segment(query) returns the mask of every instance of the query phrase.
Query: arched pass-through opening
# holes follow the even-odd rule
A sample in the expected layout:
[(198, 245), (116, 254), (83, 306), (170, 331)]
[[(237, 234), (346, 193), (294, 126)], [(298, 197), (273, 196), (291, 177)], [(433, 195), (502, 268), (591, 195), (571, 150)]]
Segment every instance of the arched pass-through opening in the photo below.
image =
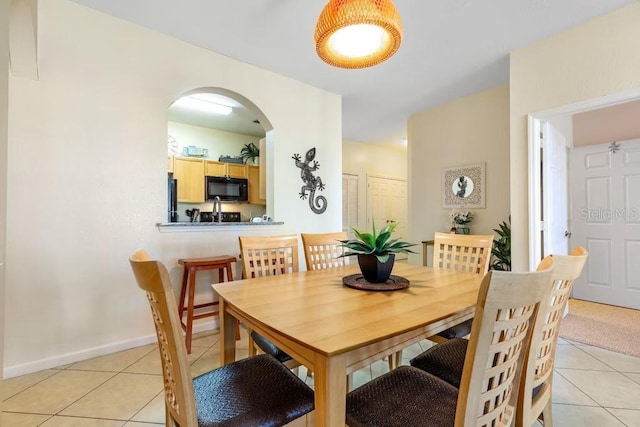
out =
[[(201, 213), (212, 212), (212, 197), (207, 198), (202, 176), (222, 176), (249, 179), (249, 200), (223, 202), (222, 212), (231, 212), (245, 222), (257, 216), (272, 215), (271, 191), (267, 188), (272, 172), (269, 167), (273, 144), (273, 126), (262, 110), (251, 100), (235, 91), (218, 87), (198, 87), (182, 94), (168, 106), (169, 199), (168, 204), (168, 222), (206, 222), (209, 215), (194, 216), (192, 212)], [(257, 156), (243, 157), (248, 145), (260, 147)], [(243, 161), (247, 164), (244, 176), (233, 173)], [(215, 162), (228, 172), (212, 172)]]

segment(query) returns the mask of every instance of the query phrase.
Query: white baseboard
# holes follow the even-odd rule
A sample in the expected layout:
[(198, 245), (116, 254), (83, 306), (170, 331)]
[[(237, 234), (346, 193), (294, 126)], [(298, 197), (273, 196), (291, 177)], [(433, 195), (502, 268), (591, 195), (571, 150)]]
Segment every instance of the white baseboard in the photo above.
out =
[[(26, 363), (3, 368), (3, 377), (6, 379), (28, 374), (47, 369), (55, 368), (60, 366), (114, 353), (149, 344), (157, 343), (155, 334), (132, 339), (81, 350), (74, 352), (50, 357)], [(212, 321), (195, 323), (193, 327), (193, 334), (215, 329), (220, 326), (217, 318)]]

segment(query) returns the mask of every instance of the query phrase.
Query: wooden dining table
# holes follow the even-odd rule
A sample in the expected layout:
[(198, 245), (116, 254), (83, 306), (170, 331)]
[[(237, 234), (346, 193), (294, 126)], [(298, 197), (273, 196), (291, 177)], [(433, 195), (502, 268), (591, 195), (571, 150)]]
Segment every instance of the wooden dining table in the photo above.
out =
[(341, 267), (248, 279), (212, 285), (220, 300), (221, 364), (235, 362), (235, 321), (240, 319), (248, 328), (258, 332), (301, 363), (314, 371), (315, 421), (317, 426), (344, 426), (347, 386), (347, 375), (399, 350), (472, 317), (482, 277), (473, 274), (396, 262), (391, 275), (408, 279), (410, 284), (409, 288), (393, 291), (370, 291), (351, 288), (343, 285), (343, 277), (359, 273), (358, 266), (353, 264)]

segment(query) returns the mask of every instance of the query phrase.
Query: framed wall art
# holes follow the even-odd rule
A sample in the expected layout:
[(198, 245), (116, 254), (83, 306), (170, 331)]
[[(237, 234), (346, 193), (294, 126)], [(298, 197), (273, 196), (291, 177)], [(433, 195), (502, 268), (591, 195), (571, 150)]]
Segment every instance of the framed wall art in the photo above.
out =
[(485, 208), (485, 163), (479, 163), (477, 164), (444, 168), (442, 175), (442, 198), (443, 208)]

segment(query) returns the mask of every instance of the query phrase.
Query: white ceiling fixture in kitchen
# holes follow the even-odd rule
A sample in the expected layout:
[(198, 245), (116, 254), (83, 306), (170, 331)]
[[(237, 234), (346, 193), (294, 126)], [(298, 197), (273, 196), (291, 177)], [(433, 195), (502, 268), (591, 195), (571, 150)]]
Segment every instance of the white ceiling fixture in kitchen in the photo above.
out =
[(402, 45), (395, 55), (377, 66), (361, 69), (343, 69), (330, 66), (316, 55), (314, 39), (315, 23), (327, 0), (253, 0), (249, 1), (159, 0), (72, 0), (79, 3), (216, 52), (339, 94), (343, 96), (343, 138), (351, 141), (396, 143), (406, 136), (406, 120), (412, 114), (509, 81), (509, 52), (634, 2), (636, 0), (445, 0), (394, 0), (403, 22)]
[[(180, 98), (170, 105), (168, 109), (168, 120), (173, 122), (182, 123), (194, 126), (204, 127), (223, 131), (259, 137), (264, 137), (265, 131), (263, 127), (256, 118), (254, 113), (250, 112), (246, 107), (236, 100), (220, 94), (204, 92), (190, 94)], [(204, 99), (231, 110), (228, 114), (223, 114), (213, 113), (204, 109), (191, 108), (179, 100), (193, 97)]]

